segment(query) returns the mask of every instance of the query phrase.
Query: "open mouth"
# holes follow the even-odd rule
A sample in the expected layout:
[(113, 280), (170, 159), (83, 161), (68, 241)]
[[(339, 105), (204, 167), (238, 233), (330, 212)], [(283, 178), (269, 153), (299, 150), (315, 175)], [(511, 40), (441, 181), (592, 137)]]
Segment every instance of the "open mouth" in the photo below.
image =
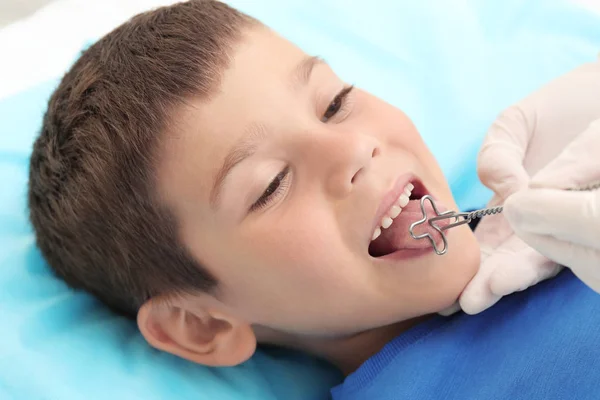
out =
[(422, 250), (431, 247), (428, 241), (419, 241), (414, 239), (410, 236), (409, 229), (410, 225), (423, 217), (420, 206), (420, 199), (424, 196), (429, 194), (427, 190), (421, 181), (414, 179), (407, 183), (401, 190), (397, 198), (386, 211), (384, 211), (378, 225), (374, 230), (368, 249), (369, 254), (373, 257), (378, 258), (383, 257), (401, 250)]

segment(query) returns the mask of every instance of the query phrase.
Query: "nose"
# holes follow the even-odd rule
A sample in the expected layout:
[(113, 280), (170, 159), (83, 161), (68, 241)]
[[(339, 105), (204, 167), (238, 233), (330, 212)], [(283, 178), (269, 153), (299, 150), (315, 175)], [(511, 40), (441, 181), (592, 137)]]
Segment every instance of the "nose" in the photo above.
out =
[(365, 134), (359, 133), (344, 132), (340, 134), (336, 133), (329, 133), (322, 143), (321, 150), (321, 173), (325, 173), (325, 185), (328, 192), (334, 197), (343, 197), (350, 193), (367, 175), (368, 171), (372, 168), (374, 158), (380, 155), (381, 150), (377, 140), (373, 137)]

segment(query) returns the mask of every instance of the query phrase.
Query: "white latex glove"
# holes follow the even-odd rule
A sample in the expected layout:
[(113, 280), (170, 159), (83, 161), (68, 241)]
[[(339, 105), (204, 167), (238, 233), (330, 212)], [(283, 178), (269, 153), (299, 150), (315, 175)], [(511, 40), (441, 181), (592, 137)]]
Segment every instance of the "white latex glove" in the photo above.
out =
[(521, 191), (509, 197), (505, 204), (505, 215), (518, 236), (545, 256), (571, 269), (575, 275), (594, 290), (600, 293), (600, 188), (593, 191), (567, 191), (558, 189), (579, 187), (600, 182), (600, 118), (563, 151), (560, 156), (539, 172), (531, 182), (532, 189)]
[[(503, 204), (508, 195), (527, 188), (532, 177), (558, 155), (573, 139), (587, 128), (590, 123), (600, 117), (600, 61), (586, 64), (553, 81), (519, 103), (504, 111), (492, 125), (483, 143), (478, 160), (478, 172), (481, 182), (496, 193), (487, 207)], [(460, 308), (470, 314), (476, 314), (495, 304), (502, 296), (525, 289), (545, 279), (555, 276), (560, 270), (559, 266), (530, 247), (516, 235), (503, 214), (483, 218), (475, 232), (481, 247), (482, 258), (479, 271), (465, 289), (459, 299)], [(446, 315), (459, 309), (455, 307), (441, 312)]]

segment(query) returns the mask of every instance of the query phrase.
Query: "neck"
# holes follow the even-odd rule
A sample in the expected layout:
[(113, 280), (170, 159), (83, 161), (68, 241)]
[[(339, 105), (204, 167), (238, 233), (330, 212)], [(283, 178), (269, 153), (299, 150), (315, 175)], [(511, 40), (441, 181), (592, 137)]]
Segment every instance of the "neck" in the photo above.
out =
[(292, 338), (288, 337), (276, 344), (294, 348), (311, 354), (328, 361), (340, 369), (343, 373), (346, 376), (357, 370), (365, 361), (377, 353), (388, 343), (403, 332), (420, 323), (430, 318), (430, 315), (424, 316), (373, 329), (355, 334), (351, 336), (341, 338), (337, 337), (333, 338), (296, 337)]

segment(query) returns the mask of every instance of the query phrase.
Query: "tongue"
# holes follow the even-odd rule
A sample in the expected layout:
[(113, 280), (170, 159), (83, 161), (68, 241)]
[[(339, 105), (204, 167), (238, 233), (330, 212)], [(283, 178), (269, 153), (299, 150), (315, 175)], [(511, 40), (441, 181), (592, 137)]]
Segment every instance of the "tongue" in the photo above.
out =
[[(369, 249), (371, 255), (376, 257), (388, 254), (401, 249), (423, 249), (432, 247), (431, 242), (427, 239), (416, 240), (410, 235), (409, 230), (410, 225), (423, 217), (420, 205), (420, 200), (411, 200), (402, 210), (401, 214), (396, 218), (391, 226), (387, 229), (382, 229), (382, 233), (375, 241), (371, 242)], [(426, 232), (431, 234), (436, 243), (441, 243), (442, 239), (440, 233), (430, 226), (429, 223), (426, 222), (415, 227), (414, 232), (415, 235), (420, 235)], [(436, 215), (430, 203), (426, 201), (426, 211), (429, 218), (433, 217)], [(439, 227), (449, 223), (449, 220), (445, 219), (438, 222)], [(443, 212), (447, 210), (438, 203), (439, 212)]]

